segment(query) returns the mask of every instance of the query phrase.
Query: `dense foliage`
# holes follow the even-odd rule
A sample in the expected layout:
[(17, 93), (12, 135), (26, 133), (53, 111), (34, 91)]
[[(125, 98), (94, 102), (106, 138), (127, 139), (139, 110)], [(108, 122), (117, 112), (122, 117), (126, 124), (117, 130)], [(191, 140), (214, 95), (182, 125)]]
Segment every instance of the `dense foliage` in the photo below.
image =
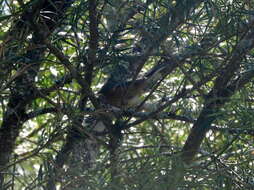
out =
[[(19, 0), (1, 0), (0, 13), (0, 189), (34, 190), (75, 189), (117, 189), (151, 189), (155, 190), (178, 189), (254, 189), (254, 149), (253, 145), (254, 127), (254, 90), (253, 86), (254, 68), (254, 2), (250, 0), (181, 0), (177, 1), (163, 0)], [(132, 85), (138, 79), (146, 80), (152, 71), (161, 75), (146, 89), (139, 94), (140, 102), (126, 106), (115, 106), (105, 100), (99, 93), (118, 88), (136, 91), (126, 84)], [(130, 98), (123, 95), (119, 98)]]

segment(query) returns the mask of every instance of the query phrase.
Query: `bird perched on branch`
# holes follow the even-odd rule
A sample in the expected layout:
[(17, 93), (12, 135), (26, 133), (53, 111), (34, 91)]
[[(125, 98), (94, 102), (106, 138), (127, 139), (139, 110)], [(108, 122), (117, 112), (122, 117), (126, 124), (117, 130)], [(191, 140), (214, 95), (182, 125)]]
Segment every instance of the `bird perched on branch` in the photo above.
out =
[(107, 104), (120, 108), (127, 108), (134, 107), (140, 104), (141, 102), (140, 96), (150, 89), (150, 87), (163, 77), (163, 70), (164, 70), (166, 66), (165, 64), (161, 64), (156, 66), (146, 74), (143, 78), (132, 81), (120, 81), (113, 78), (115, 77), (110, 77), (107, 81), (103, 86), (99, 92), (99, 94), (103, 101)]

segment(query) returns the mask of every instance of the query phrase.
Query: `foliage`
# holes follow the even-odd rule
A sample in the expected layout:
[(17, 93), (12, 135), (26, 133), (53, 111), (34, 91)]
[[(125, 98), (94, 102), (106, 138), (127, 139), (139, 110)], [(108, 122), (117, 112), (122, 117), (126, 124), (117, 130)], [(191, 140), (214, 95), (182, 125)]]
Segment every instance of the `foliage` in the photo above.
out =
[[(254, 41), (254, 2), (234, 0), (184, 0), (178, 1), (156, 0), (68, 0), (64, 1), (48, 0), (24, 0), (10, 1), (0, 1), (0, 141), (0, 189), (33, 190), (38, 189), (127, 189), (161, 190), (168, 189), (254, 189), (253, 113)], [(109, 77), (116, 83), (121, 84), (141, 78), (159, 65), (164, 65), (162, 72), (163, 76), (152, 85), (146, 93), (140, 95), (144, 104), (149, 105), (149, 109), (141, 110), (139, 104), (128, 108), (117, 108), (104, 102), (98, 93)], [(98, 123), (104, 123), (103, 128), (98, 129)]]

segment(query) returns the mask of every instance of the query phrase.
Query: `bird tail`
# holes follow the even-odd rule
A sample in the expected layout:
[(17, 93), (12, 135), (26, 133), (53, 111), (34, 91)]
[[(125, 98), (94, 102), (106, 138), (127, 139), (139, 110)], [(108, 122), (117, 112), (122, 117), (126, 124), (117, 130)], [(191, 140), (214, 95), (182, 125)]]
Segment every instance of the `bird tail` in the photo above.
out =
[(153, 83), (158, 81), (158, 80), (162, 79), (164, 75), (163, 76), (163, 72), (167, 65), (163, 64), (160, 64), (158, 65), (153, 68), (147, 73), (146, 72), (145, 76), (147, 79), (149, 83)]

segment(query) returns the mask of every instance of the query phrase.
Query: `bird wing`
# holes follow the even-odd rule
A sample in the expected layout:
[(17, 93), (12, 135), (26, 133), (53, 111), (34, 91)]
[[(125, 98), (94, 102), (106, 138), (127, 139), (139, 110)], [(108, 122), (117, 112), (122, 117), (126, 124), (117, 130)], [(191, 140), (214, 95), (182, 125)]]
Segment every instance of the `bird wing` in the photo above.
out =
[(165, 67), (165, 65), (158, 65), (148, 72), (143, 79), (138, 79), (134, 81), (131, 81), (119, 82), (115, 80), (109, 80), (107, 81), (99, 92), (99, 93), (106, 103), (121, 108), (127, 108), (137, 106), (141, 101), (140, 96), (141, 98), (142, 94), (148, 90), (150, 86), (151, 86), (157, 81), (163, 77), (162, 72)]

